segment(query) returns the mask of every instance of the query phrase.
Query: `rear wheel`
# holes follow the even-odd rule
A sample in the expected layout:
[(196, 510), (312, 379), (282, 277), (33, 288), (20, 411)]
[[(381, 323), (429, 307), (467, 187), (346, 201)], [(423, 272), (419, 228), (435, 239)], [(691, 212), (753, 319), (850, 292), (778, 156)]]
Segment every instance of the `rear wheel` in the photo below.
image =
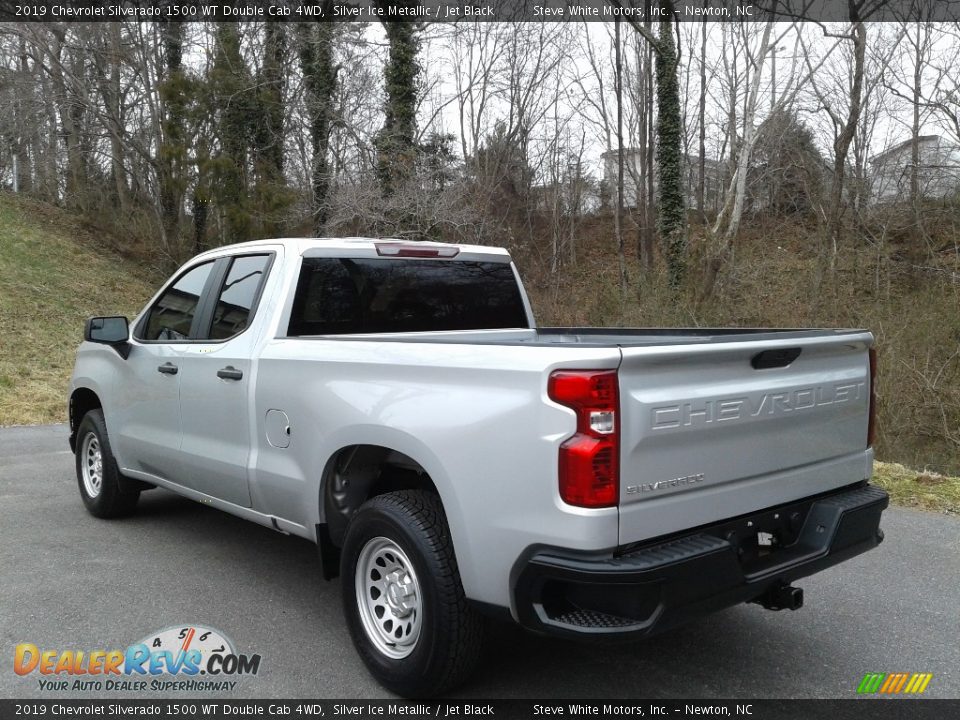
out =
[(344, 612), (354, 642), (367, 668), (382, 685), (403, 696), (422, 697), (445, 692), (464, 680), (476, 665), (482, 644), (484, 622), (466, 602), (443, 509), (436, 494), (414, 490), (389, 493), (375, 497), (363, 505), (352, 518), (348, 528), (341, 557), (341, 571)]
[(109, 439), (101, 410), (97, 409), (88, 412), (82, 420), (78, 428), (76, 438), (76, 472), (81, 497), (88, 511), (95, 516), (103, 518), (112, 518), (127, 515), (133, 512), (139, 497), (139, 490), (125, 492), (121, 490), (121, 476), (110, 446)]

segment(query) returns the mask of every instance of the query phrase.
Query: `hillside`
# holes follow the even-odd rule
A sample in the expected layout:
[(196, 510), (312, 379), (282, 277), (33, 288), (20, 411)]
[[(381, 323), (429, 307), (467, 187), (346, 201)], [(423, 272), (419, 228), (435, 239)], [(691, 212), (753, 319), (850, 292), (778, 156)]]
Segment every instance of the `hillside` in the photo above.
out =
[(102, 249), (103, 239), (84, 229), (72, 216), (52, 206), (0, 193), (0, 425), (64, 422), (66, 415), (66, 393), (76, 347), (80, 343), (84, 320), (94, 314), (136, 314), (152, 293), (155, 285), (135, 263)]
[[(642, 293), (621, 305), (616, 288), (616, 267), (609, 237), (601, 228), (593, 228), (593, 237), (585, 236), (579, 265), (553, 277), (527, 258), (518, 258), (541, 324), (642, 325), (854, 325), (870, 327), (877, 333), (882, 359), (879, 457), (925, 468), (918, 472), (898, 464), (877, 462), (874, 481), (888, 489), (896, 503), (954, 514), (960, 513), (960, 478), (954, 477), (958, 463), (952, 446), (923, 425), (931, 415), (947, 417), (942, 403), (954, 397), (952, 354), (960, 329), (952, 293), (923, 282), (907, 282), (879, 298), (862, 291), (870, 266), (846, 268), (848, 291), (825, 302), (809, 302), (811, 266), (804, 247), (790, 248), (782, 231), (776, 254), (755, 243), (746, 243), (735, 272), (736, 281), (725, 286), (708, 308), (686, 308), (654, 277)], [(66, 390), (85, 318), (97, 314), (135, 315), (167, 274), (102, 247), (121, 247), (121, 242), (87, 228), (72, 215), (60, 209), (0, 192), (0, 426), (60, 422), (66, 420)], [(934, 347), (950, 359), (934, 363)], [(938, 392), (925, 397), (916, 390), (932, 386)]]

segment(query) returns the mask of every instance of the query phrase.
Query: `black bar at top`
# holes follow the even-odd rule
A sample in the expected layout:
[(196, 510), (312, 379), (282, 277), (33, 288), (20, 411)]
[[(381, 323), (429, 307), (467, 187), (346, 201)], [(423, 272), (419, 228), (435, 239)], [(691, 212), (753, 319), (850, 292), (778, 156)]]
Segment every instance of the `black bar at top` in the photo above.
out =
[(660, 20), (669, 17), (682, 22), (761, 22), (766, 20), (821, 22), (896, 22), (913, 21), (960, 22), (960, 0), (755, 0), (675, 0), (671, 3), (660, 0), (401, 0), (385, 3), (372, 0), (239, 0), (0, 0), (0, 20), (27, 22), (109, 22), (144, 20), (184, 22), (269, 20), (274, 21), (340, 21), (367, 22), (414, 21), (428, 22), (517, 21), (574, 21), (611, 22), (618, 18), (639, 22)]

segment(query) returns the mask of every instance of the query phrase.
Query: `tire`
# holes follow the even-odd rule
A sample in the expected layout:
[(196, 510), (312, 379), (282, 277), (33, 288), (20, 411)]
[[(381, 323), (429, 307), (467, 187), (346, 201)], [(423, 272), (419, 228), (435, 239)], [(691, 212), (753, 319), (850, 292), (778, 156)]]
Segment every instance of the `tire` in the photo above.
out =
[(439, 497), (424, 490), (397, 491), (374, 497), (359, 508), (348, 526), (341, 558), (341, 577), (344, 613), (354, 643), (368, 670), (384, 687), (404, 697), (428, 697), (447, 691), (466, 679), (479, 661), (485, 621), (468, 605), (464, 594), (447, 524)]
[(82, 500), (88, 511), (93, 515), (100, 518), (116, 518), (131, 514), (135, 508), (140, 494), (139, 490), (121, 491), (121, 476), (111, 448), (102, 411), (97, 408), (86, 413), (78, 428), (76, 438), (76, 470), (79, 489)]

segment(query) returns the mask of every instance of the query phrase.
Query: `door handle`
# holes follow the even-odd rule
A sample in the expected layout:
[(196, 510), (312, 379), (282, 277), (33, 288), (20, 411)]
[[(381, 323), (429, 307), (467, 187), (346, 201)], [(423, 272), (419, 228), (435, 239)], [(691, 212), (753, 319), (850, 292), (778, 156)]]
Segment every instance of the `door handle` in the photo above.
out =
[(238, 380), (242, 379), (243, 375), (242, 371), (237, 369), (229, 365), (228, 366), (218, 371), (217, 374), (218, 378), (233, 380)]
[(160, 373), (172, 375), (176, 375), (178, 372), (178, 367), (170, 362), (160, 365), (157, 369)]

